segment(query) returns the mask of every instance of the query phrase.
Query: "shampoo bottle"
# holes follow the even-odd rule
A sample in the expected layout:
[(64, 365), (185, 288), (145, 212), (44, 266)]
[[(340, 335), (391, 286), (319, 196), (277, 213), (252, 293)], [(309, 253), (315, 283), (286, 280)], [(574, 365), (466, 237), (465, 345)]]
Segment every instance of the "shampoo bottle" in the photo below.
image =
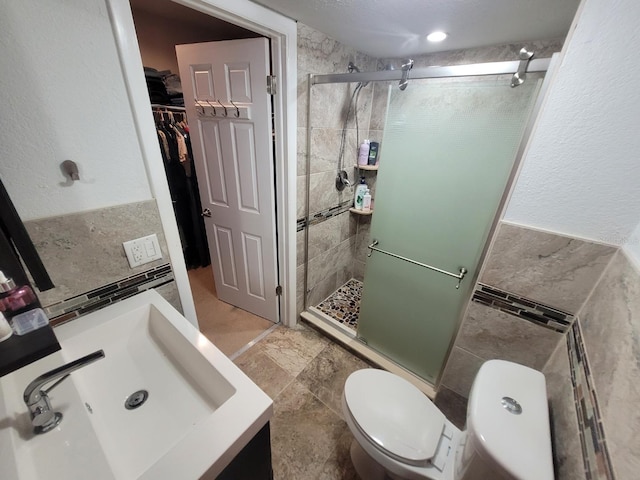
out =
[(358, 165), (367, 165), (368, 163), (369, 156), (370, 152), (370, 141), (367, 139), (365, 139), (359, 148), (358, 161)]
[(362, 210), (363, 206), (364, 196), (368, 188), (365, 181), (365, 177), (362, 176), (358, 185), (357, 185), (355, 190), (354, 207), (357, 210)]
[(372, 198), (370, 192), (371, 191), (367, 188), (363, 197), (363, 211), (367, 211), (368, 213), (371, 209), (371, 202)]

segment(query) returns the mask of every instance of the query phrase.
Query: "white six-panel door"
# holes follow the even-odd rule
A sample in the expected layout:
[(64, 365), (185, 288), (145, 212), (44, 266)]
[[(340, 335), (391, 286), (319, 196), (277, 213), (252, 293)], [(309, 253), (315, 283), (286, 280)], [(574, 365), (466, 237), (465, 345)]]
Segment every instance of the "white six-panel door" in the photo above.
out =
[(205, 216), (206, 231), (210, 250), (217, 294), (220, 299), (274, 322), (278, 322), (277, 270), (274, 169), (272, 139), (271, 100), (265, 87), (269, 73), (269, 44), (266, 38), (247, 39), (176, 46), (202, 206), (210, 211), (210, 217)]

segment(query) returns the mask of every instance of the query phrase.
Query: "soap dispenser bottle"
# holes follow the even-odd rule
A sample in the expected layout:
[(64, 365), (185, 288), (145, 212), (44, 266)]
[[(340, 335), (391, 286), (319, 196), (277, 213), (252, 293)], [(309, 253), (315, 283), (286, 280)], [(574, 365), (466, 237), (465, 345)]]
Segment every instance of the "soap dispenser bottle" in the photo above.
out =
[(361, 176), (359, 184), (356, 187), (355, 191), (354, 204), (354, 208), (357, 210), (362, 210), (363, 208), (364, 196), (368, 188), (365, 181), (365, 176)]
[(37, 298), (35, 294), (29, 285), (16, 286), (14, 280), (5, 276), (4, 272), (0, 271), (0, 313), (2, 313), (9, 319), (15, 315), (22, 312), (39, 306)]
[(368, 212), (372, 211), (371, 210), (371, 204), (372, 198), (370, 192), (371, 191), (367, 188), (363, 197), (363, 211)]

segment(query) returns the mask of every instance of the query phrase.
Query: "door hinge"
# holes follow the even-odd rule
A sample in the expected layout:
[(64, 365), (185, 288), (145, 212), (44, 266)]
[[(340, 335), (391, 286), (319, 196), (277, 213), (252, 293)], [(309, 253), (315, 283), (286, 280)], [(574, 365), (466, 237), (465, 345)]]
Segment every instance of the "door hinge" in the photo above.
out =
[(276, 294), (277, 296), (281, 296), (282, 294), (282, 286), (278, 285), (276, 288)]
[(276, 77), (273, 75), (268, 75), (267, 78), (267, 93), (270, 95), (274, 95), (277, 93), (276, 84)]

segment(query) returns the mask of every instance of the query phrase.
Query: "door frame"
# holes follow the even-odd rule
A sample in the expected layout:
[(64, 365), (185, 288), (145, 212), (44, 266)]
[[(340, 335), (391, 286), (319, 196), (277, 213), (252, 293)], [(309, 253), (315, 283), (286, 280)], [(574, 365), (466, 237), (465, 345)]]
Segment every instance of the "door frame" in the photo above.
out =
[[(248, 0), (171, 0), (177, 3), (255, 32), (270, 39), (272, 73), (277, 79), (277, 94), (272, 97), (275, 117), (275, 153), (276, 219), (279, 281), (283, 288), (280, 304), (280, 321), (286, 326), (296, 325), (296, 202), (297, 64), (297, 22)], [(149, 104), (141, 57), (131, 11), (129, 0), (106, 0), (117, 49), (142, 155), (153, 195), (157, 203), (174, 275), (185, 317), (197, 327), (198, 323), (179, 236), (154, 125), (153, 117)]]

